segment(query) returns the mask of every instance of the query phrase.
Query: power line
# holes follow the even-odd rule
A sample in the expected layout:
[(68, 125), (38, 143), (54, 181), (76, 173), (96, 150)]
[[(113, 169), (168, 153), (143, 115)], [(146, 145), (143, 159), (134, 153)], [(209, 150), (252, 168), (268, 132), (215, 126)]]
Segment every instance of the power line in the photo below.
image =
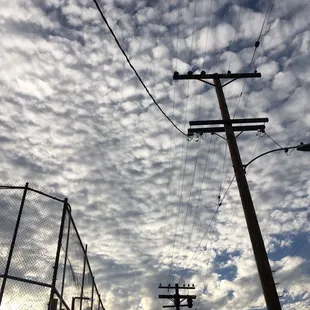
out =
[[(225, 168), (226, 160), (228, 145), (227, 142), (225, 145), (225, 149), (223, 163), (222, 171), (221, 176), (220, 189), (219, 187), (218, 200), (220, 200), (221, 199), (221, 195), (222, 189), (224, 178), (224, 172)], [(228, 168), (227, 170), (227, 173), (225, 177), (225, 182), (227, 177), (228, 172)]]
[[(202, 189), (204, 183), (206, 170), (208, 165), (209, 160), (209, 156), (211, 147), (212, 139), (213, 136), (211, 134), (211, 136), (207, 153), (206, 161), (205, 164), (203, 174), (201, 185), (197, 202), (195, 212), (194, 217), (190, 234), (188, 244), (192, 243), (191, 242), (194, 228), (195, 221), (197, 216), (199, 204), (200, 204)], [(186, 255), (187, 257), (188, 249), (187, 251)], [(210, 176), (211, 178), (211, 175)]]
[[(309, 242), (307, 237), (306, 240), (294, 251), (290, 253), (287, 254), (291, 255), (283, 262), (279, 268), (282, 269), (287, 262), (297, 253)], [(303, 227), (305, 223), (308, 223), (308, 217), (310, 216), (307, 216), (306, 220), (301, 224), (299, 228), (292, 233), (293, 234), (297, 233), (298, 234)]]
[[(246, 0), (240, 0), (242, 1), (239, 7), (239, 10), (237, 19), (236, 30), (231, 50), (232, 50), (236, 43), (236, 40), (239, 29), (240, 23), (241, 12), (243, 8), (244, 2)], [(232, 56), (233, 54), (231, 51), (229, 63), (228, 70), (230, 70), (232, 60)]]
[(193, 46), (194, 38), (195, 26), (196, 18), (196, 14), (197, 0), (195, 0), (194, 3), (194, 13), (193, 22), (192, 37), (191, 43), (190, 56), (189, 61), (193, 60), (192, 59)]
[[(270, 1), (265, 14), (264, 20), (261, 27), (260, 32), (254, 45), (254, 49), (251, 60), (249, 65), (248, 66), (250, 70), (252, 66), (254, 61), (255, 55), (257, 50), (260, 45), (260, 39), (262, 36), (265, 25), (267, 21), (270, 18), (273, 7), (273, 4), (274, 0), (272, 0)], [(233, 118), (235, 118), (244, 90), (247, 80), (245, 80), (243, 84), (241, 92), (238, 98), (237, 104), (233, 115)], [(252, 87), (252, 83), (251, 86), (249, 87)]]
[[(175, 229), (174, 240), (173, 244), (171, 261), (170, 268), (170, 277), (172, 277), (172, 272), (174, 255), (174, 251), (176, 240), (177, 234), (177, 230), (179, 225), (179, 221), (181, 206), (183, 190), (184, 181), (186, 168), (187, 160), (189, 145), (189, 139), (187, 139), (187, 145), (185, 158), (184, 169), (183, 173), (182, 182), (180, 177), (179, 188), (180, 195), (179, 193), (178, 211), (177, 220)], [(185, 122), (186, 122), (188, 110), (188, 105), (190, 89), (190, 81), (188, 81), (187, 86), (187, 96), (186, 103), (184, 109), (184, 118)], [(182, 148), (182, 154), (181, 158), (183, 158), (184, 151), (184, 147), (185, 139), (183, 139)]]
[[(169, 155), (169, 169), (170, 173), (169, 182), (169, 187), (168, 192), (166, 198), (164, 215), (165, 221), (166, 219), (168, 203), (168, 197), (170, 193), (171, 188), (172, 178), (171, 159), (172, 147), (173, 127), (171, 127), (171, 137)], [(177, 48), (176, 49), (176, 53), (177, 53), (175, 58), (174, 71), (177, 71), (178, 57), (177, 58), (178, 52), (179, 34), (179, 30), (180, 10), (180, 1), (182, 0), (178, 0), (177, 11), (177, 39), (176, 44)], [(174, 115), (175, 107), (176, 87), (174, 82), (173, 97), (173, 107), (172, 118)], [(164, 235), (163, 246), (164, 248), (166, 237), (166, 229), (164, 225)], [(183, 142), (182, 152), (183, 154), (184, 148), (184, 144)]]
[(188, 151), (189, 147), (189, 143), (187, 140), (187, 146), (186, 150), (184, 167), (183, 172), (182, 180), (180, 186), (180, 191), (178, 207), (178, 211), (176, 225), (175, 229), (173, 245), (172, 250), (171, 260), (170, 265), (170, 272), (168, 278), (171, 277), (172, 277), (172, 273), (174, 254), (175, 244), (176, 242), (177, 230), (179, 223), (180, 214), (182, 197), (183, 189), (184, 184), (185, 174), (187, 163)]
[[(164, 211), (164, 221), (166, 221), (167, 212), (168, 202), (168, 198), (170, 193), (172, 180), (172, 175), (173, 175), (171, 167), (172, 148), (173, 136), (173, 127), (171, 127), (170, 145), (169, 152), (168, 168), (170, 172), (169, 178), (168, 181), (168, 192), (166, 196), (165, 206)], [(163, 235), (164, 233), (163, 244), (163, 252), (161, 253), (164, 253), (164, 249), (166, 238), (166, 229), (165, 222), (164, 226), (164, 230)], [(172, 115), (174, 115), (175, 103), (175, 86), (174, 86), (173, 105), (173, 111)]]
[[(300, 309), (300, 306), (304, 306), (303, 305), (306, 301), (307, 303), (309, 299), (306, 300), (305, 300), (300, 304), (299, 304), (297, 308), (294, 308), (294, 310)], [(303, 266), (304, 264), (310, 260), (310, 257), (306, 260), (300, 265), (297, 267)], [(309, 279), (307, 276), (304, 280), (298, 283), (299, 284), (303, 283), (305, 280)], [(305, 304), (308, 305), (309, 305), (309, 303)], [(303, 309), (302, 307), (301, 309)]]
[(201, 140), (199, 140), (199, 144), (197, 150), (196, 159), (195, 161), (193, 175), (190, 190), (187, 204), (185, 218), (184, 216), (184, 221), (181, 235), (181, 239), (177, 256), (176, 255), (176, 260), (179, 256), (182, 244), (184, 232), (188, 215), (189, 210), (190, 206), (190, 204), (191, 196), (194, 184), (195, 174), (196, 174), (196, 170), (199, 154), (201, 144)]
[[(206, 58), (207, 52), (206, 54), (207, 46), (207, 45), (209, 33), (210, 24), (211, 20), (211, 16), (212, 10), (213, 0), (211, 0), (209, 9), (209, 13), (207, 25), (207, 31), (205, 44), (204, 53), (203, 65), (204, 65)], [(200, 116), (201, 105), (202, 97), (200, 94), (198, 109), (198, 116)]]
[(129, 58), (126, 53), (122, 47), (113, 30), (110, 26), (101, 9), (97, 1), (98, 0), (93, 0), (96, 6), (96, 7), (100, 14), (104, 22), (108, 28), (115, 41), (125, 58), (127, 62), (131, 68), (134, 72), (136, 76), (147, 93), (157, 107), (166, 118), (182, 135), (187, 136), (187, 134), (182, 131), (168, 116), (162, 109), (157, 102), (141, 78), (139, 74), (135, 68), (132, 64)]
[(196, 248), (191, 258), (188, 263), (184, 268), (184, 270), (181, 276), (183, 278), (186, 273), (188, 269), (188, 268), (196, 255), (197, 252), (202, 242), (210, 229), (213, 222), (216, 218), (219, 211), (220, 205), (218, 204), (216, 209), (208, 225), (206, 230), (205, 231)]

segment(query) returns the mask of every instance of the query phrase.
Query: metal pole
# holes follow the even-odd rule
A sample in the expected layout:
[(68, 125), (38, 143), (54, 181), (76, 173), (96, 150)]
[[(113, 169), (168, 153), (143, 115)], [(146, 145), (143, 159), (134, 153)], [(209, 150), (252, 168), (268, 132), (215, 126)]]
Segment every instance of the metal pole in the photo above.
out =
[(175, 285), (175, 294), (176, 292), (175, 296), (175, 300), (174, 301), (176, 310), (180, 310), (180, 304), (179, 289), (177, 282)]
[(99, 298), (98, 303), (98, 310), (100, 310), (101, 299), (101, 295), (99, 293), (98, 295)]
[(92, 278), (92, 286), (91, 301), (91, 310), (93, 310), (93, 305), (94, 291), (94, 284), (95, 280), (93, 276)]
[[(71, 220), (69, 215), (68, 218), (68, 228), (66, 242), (65, 256), (64, 261), (64, 267), (62, 281), (61, 293), (60, 308), (61, 310), (63, 297), (65, 282), (66, 272), (67, 260), (68, 254), (69, 242), (70, 236), (70, 232)], [(67, 205), (64, 207), (67, 208), (66, 212), (70, 213), (70, 211), (67, 207)]]
[[(85, 247), (85, 250), (83, 249), (84, 257), (83, 271), (82, 280), (81, 291), (80, 300), (81, 298), (80, 305), (80, 310), (82, 310), (83, 296), (84, 289), (85, 273), (87, 258), (87, 244)], [(83, 246), (82, 244), (82, 249), (83, 247)]]
[(4, 293), (6, 283), (13, 254), (13, 252), (15, 245), (17, 237), (17, 235), (20, 223), (26, 197), (26, 195), (28, 188), (28, 181), (25, 185), (23, 194), (19, 211), (13, 235), (9, 253), (7, 262), (6, 266), (0, 291), (0, 307), (1, 305)]
[(279, 299), (273, 277), (268, 258), (263, 239), (259, 225), (254, 207), (251, 195), (242, 163), (238, 147), (232, 126), (230, 122), (230, 117), (220, 79), (218, 76), (213, 79), (216, 90), (218, 100), (223, 120), (226, 121), (224, 124), (226, 135), (238, 187), (249, 233), (260, 278), (265, 299), (268, 310), (281, 310)]
[(72, 297), (71, 310), (74, 310), (75, 306), (75, 297)]
[(67, 198), (65, 198), (62, 215), (60, 227), (58, 242), (56, 253), (56, 255), (54, 269), (53, 275), (51, 292), (50, 297), (49, 308), (48, 308), (49, 310), (52, 304), (52, 301), (54, 297), (54, 292), (56, 284), (59, 262), (60, 253), (63, 236), (64, 225), (67, 207)]

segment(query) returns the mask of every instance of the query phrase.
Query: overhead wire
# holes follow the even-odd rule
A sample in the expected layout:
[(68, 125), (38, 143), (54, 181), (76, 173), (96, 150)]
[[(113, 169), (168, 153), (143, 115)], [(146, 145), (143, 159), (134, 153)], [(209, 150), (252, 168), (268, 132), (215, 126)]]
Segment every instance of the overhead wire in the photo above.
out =
[[(209, 157), (212, 141), (213, 136), (211, 134), (211, 136), (207, 153), (206, 157), (206, 161), (204, 167), (202, 179), (197, 202), (195, 210), (194, 216), (190, 233), (188, 242), (189, 246), (191, 243), (194, 227), (195, 222), (197, 217), (199, 205), (200, 205), (201, 196), (202, 190), (204, 184), (205, 178), (206, 170), (208, 166), (209, 161)], [(188, 252), (188, 248), (187, 247), (187, 251), (185, 256), (187, 256)], [(211, 173), (210, 176), (211, 178)]]
[(197, 0), (194, 0), (194, 12), (193, 23), (192, 36), (191, 45), (190, 54), (190, 59), (189, 59), (191, 63), (192, 59), (191, 58), (192, 58), (193, 48), (194, 36), (195, 30), (196, 24), (195, 26), (196, 20), (196, 14), (197, 4)]
[[(211, 0), (210, 3), (208, 18), (207, 25), (207, 30), (205, 43), (204, 54), (203, 65), (204, 65), (206, 58), (207, 52), (206, 54), (207, 48), (208, 39), (210, 26), (211, 21), (212, 9), (213, 4), (213, 0)], [(202, 97), (201, 95), (199, 99), (198, 112), (198, 116), (200, 116), (201, 110), (201, 105)], [(203, 84), (203, 87), (205, 87), (205, 84)]]
[[(300, 247), (297, 248), (297, 249), (290, 253), (286, 253), (290, 256), (283, 262), (282, 262), (280, 267), (277, 267), (277, 269), (282, 269), (287, 262), (305, 246), (309, 241), (307, 237), (306, 240), (302, 243)], [(309, 215), (308, 213), (307, 217), (304, 222), (300, 225), (298, 229), (295, 230), (292, 234), (292, 235), (297, 234), (299, 233), (306, 223), (309, 224)]]
[(179, 223), (180, 214), (181, 208), (181, 204), (183, 189), (184, 184), (185, 174), (187, 163), (188, 152), (189, 146), (189, 141), (187, 141), (187, 145), (185, 157), (185, 161), (183, 170), (183, 174), (182, 178), (180, 178), (181, 187), (179, 189), (179, 195), (178, 204), (177, 209), (178, 207), (177, 218), (175, 228), (174, 238), (173, 242), (171, 258), (170, 266), (170, 270), (168, 278), (172, 277), (172, 273), (174, 256), (174, 251), (176, 242), (177, 230)]
[[(177, 219), (175, 228), (174, 239), (173, 243), (171, 260), (169, 277), (172, 277), (172, 272), (174, 255), (174, 251), (176, 240), (180, 214), (183, 192), (185, 173), (186, 169), (188, 152), (189, 144), (189, 139), (187, 139), (187, 145), (185, 159), (183, 174), (183, 178), (180, 178), (179, 187), (179, 193), (178, 210)], [(186, 94), (187, 92), (187, 97), (185, 106), (184, 111), (184, 118), (186, 124), (188, 109), (188, 104), (190, 88), (189, 79), (188, 81)], [(183, 158), (184, 150), (185, 139), (184, 138), (182, 145), (182, 153), (181, 158)]]
[[(238, 17), (237, 18), (236, 29), (234, 38), (231, 49), (234, 49), (234, 47), (236, 44), (236, 40), (240, 25), (240, 22), (241, 12), (243, 9), (244, 4), (245, 0), (241, 0), (241, 3), (239, 7)], [(230, 58), (228, 67), (228, 71), (230, 71), (231, 64), (232, 60), (233, 53), (231, 51)]]
[[(166, 222), (167, 211), (168, 205), (168, 198), (170, 193), (172, 180), (172, 174), (171, 163), (172, 143), (173, 131), (173, 127), (171, 127), (170, 144), (169, 154), (169, 158), (168, 162), (169, 162), (168, 168), (170, 172), (169, 181), (168, 180), (169, 184), (168, 192), (166, 196), (164, 211), (164, 218)], [(182, 0), (178, 0), (177, 15), (178, 15), (177, 20), (177, 30), (176, 47), (177, 45), (176, 53), (178, 53), (179, 30), (179, 13), (180, 1)], [(176, 87), (174, 82), (173, 95), (173, 105), (172, 118), (174, 115), (175, 107)], [(166, 225), (164, 225), (163, 252), (161, 253), (164, 253), (164, 249), (166, 238)], [(177, 70), (177, 61), (178, 57), (176, 57), (174, 66), (175, 70), (176, 72)]]
[[(298, 305), (297, 308), (291, 308), (295, 310), (303, 309), (305, 308), (300, 308), (300, 306), (309, 306), (310, 304), (310, 294), (309, 297), (306, 299), (300, 302), (302, 303)], [(309, 280), (309, 277), (305, 277), (303, 281), (302, 279), (302, 281), (298, 283), (299, 285), (303, 283), (307, 280)], [(308, 292), (307, 292), (308, 294), (310, 293)], [(290, 307), (289, 309), (291, 309)]]
[(176, 260), (179, 256), (179, 255), (182, 245), (183, 237), (186, 223), (190, 206), (191, 196), (194, 185), (194, 183), (196, 171), (199, 153), (201, 144), (201, 140), (199, 140), (199, 145), (198, 145), (196, 157), (194, 167), (192, 179), (190, 188), (189, 195), (187, 203), (186, 211), (184, 219), (183, 226), (181, 234), (181, 238), (179, 246), (178, 255), (177, 253)]
[[(171, 261), (170, 266), (169, 276), (171, 279), (172, 275), (173, 264), (174, 254), (174, 250), (176, 242), (177, 232), (179, 224), (179, 220), (181, 208), (181, 204), (183, 195), (183, 191), (185, 174), (186, 169), (188, 152), (189, 144), (189, 139), (187, 139), (187, 146), (186, 150), (184, 167), (183, 172), (183, 176), (180, 180), (179, 185), (179, 198), (177, 207), (178, 209), (176, 224), (175, 228), (174, 239), (172, 249)], [(188, 109), (188, 104), (190, 88), (189, 79), (188, 81), (186, 94), (187, 92), (187, 97), (185, 106), (184, 111), (184, 118), (186, 124)], [(183, 158), (184, 150), (185, 139), (184, 138), (182, 145), (182, 153), (181, 158)]]
[[(202, 195), (202, 191), (203, 183), (201, 183), (201, 186), (199, 192), (198, 199), (195, 212), (195, 215), (192, 226), (190, 239), (191, 241), (193, 233), (194, 227), (194, 225), (199, 226), (200, 219), (201, 215), (198, 219), (198, 223), (194, 221), (197, 219), (198, 208), (200, 204)], [(206, 170), (209, 164), (209, 157), (210, 159), (210, 164), (213, 156), (214, 158), (215, 154), (216, 143), (214, 142), (213, 144), (214, 146), (211, 154), (207, 156), (208, 158), (206, 161), (204, 168), (204, 174), (203, 178), (205, 178), (205, 176)], [(186, 261), (187, 257), (190, 246), (187, 247), (187, 252), (185, 256), (186, 257), (180, 265), (181, 267)], [(210, 153), (212, 138), (212, 136), (211, 136), (208, 153), (209, 151)], [(214, 169), (212, 169), (209, 174), (209, 178), (211, 179), (212, 175)], [(190, 241), (188, 241), (188, 245), (190, 245)]]
[[(273, 8), (273, 4), (274, 0), (271, 0), (267, 8), (263, 23), (262, 24), (258, 37), (255, 43), (255, 47), (252, 56), (251, 60), (249, 66), (248, 64), (249, 70), (252, 66), (255, 60), (255, 56), (257, 49), (260, 45), (260, 40), (263, 34), (263, 32), (266, 22), (268, 25), (268, 19), (270, 18), (271, 12)], [(245, 79), (242, 88), (241, 92), (238, 98), (237, 104), (235, 110), (233, 114), (233, 120), (236, 116), (236, 114), (238, 110), (239, 105), (241, 101), (241, 98), (243, 95), (247, 79)], [(252, 77), (251, 82), (248, 94), (246, 98), (244, 108), (242, 113), (242, 117), (244, 117), (246, 107), (247, 107), (249, 96), (250, 91), (252, 87), (254, 80)], [(225, 150), (223, 166), (224, 167), (225, 167), (226, 161), (227, 145), (226, 143)], [(219, 201), (221, 198), (221, 193), (223, 181), (223, 173), (222, 176), (222, 181), (220, 186), (219, 195)], [(228, 167), (226, 171), (225, 179), (224, 183), (225, 183), (227, 178), (229, 167)], [(240, 17), (238, 15), (238, 23)]]
[[(292, 252), (293, 254), (288, 253), (288, 255), (291, 255), (279, 266), (281, 267), (277, 267), (276, 270), (277, 271), (281, 270), (288, 261), (297, 253), (303, 248), (306, 243), (309, 243), (308, 239), (296, 250)], [(293, 232), (291, 233), (293, 234), (297, 233), (301, 230), (305, 223), (308, 223), (308, 215), (307, 218), (300, 226), (300, 227)], [(250, 287), (252, 286), (255, 281), (255, 278), (254, 278), (249, 286)], [(283, 284), (283, 282), (289, 277), (284, 277), (286, 278), (281, 279)], [(255, 299), (255, 297), (252, 297), (252, 303)], [(308, 259), (309, 261), (310, 259), (310, 258)], [(302, 266), (304, 264), (303, 262)]]
[[(249, 68), (253, 67), (256, 68), (258, 67), (258, 60), (264, 53), (264, 41), (266, 33), (267, 33), (270, 26), (270, 22), (269, 21), (274, 4), (274, 0), (271, 0), (270, 4), (268, 7), (262, 27), (259, 35), (257, 40), (255, 44), (255, 48), (253, 53)], [(252, 78), (251, 77), (250, 82), (250, 83), (247, 94), (245, 99), (245, 103), (243, 108), (242, 117), (244, 117), (245, 111), (247, 107), (252, 87), (254, 83), (254, 79)], [(258, 49), (258, 47), (260, 47), (258, 56), (256, 53)], [(263, 30), (266, 24), (266, 27), (263, 33)]]
[(127, 62), (130, 67), (134, 72), (136, 76), (148, 95), (160, 111), (165, 117), (182, 135), (187, 136), (187, 134), (182, 131), (172, 120), (163, 110), (159, 105), (153, 96), (135, 68), (131, 62), (125, 51), (122, 47), (112, 28), (111, 27), (108, 22), (102, 11), (100, 6), (97, 0), (93, 0), (97, 9), (99, 12), (104, 22), (108, 28), (116, 43), (120, 50), (124, 56)]
[[(303, 262), (303, 263), (298, 266), (298, 268), (302, 266), (306, 263), (310, 261), (310, 257)], [(306, 279), (309, 279), (307, 276), (304, 280), (298, 283), (299, 284), (303, 283)], [(300, 306), (297, 307), (299, 308), (294, 308), (294, 310), (300, 309)], [(304, 301), (307, 302), (309, 301)]]
[[(207, 27), (207, 31), (205, 43), (204, 54), (204, 58), (203, 63), (205, 62), (206, 56), (206, 52), (208, 39), (211, 17), (212, 10), (213, 0), (210, 1), (210, 2), (208, 18)], [(195, 0), (194, 17), (191, 47), (191, 56), (192, 54), (193, 43), (194, 35), (195, 24), (196, 12), (196, 0)], [(186, 212), (182, 233), (182, 237), (183, 237), (184, 229), (187, 217), (189, 205), (192, 190), (193, 182), (192, 184), (188, 202)], [(196, 218), (197, 214), (198, 207), (199, 201), (196, 207), (195, 212), (193, 224), (190, 234), (190, 236), (189, 240), (190, 240), (193, 232), (194, 222)], [(198, 109), (198, 115), (200, 115), (201, 103), (202, 97), (200, 94)], [(207, 165), (206, 164), (205, 166), (203, 175), (203, 179), (204, 181), (204, 177)], [(198, 201), (199, 199), (200, 201), (200, 196), (202, 188), (202, 182)], [(195, 169), (196, 169), (197, 158), (196, 156)], [(208, 154), (206, 163), (207, 164), (208, 158)], [(209, 141), (212, 141), (212, 137), (211, 140)], [(209, 150), (208, 153), (209, 155)]]
[[(218, 197), (218, 199), (220, 202), (222, 189), (224, 178), (224, 173), (226, 160), (227, 154), (228, 144), (226, 141), (225, 146), (225, 148), (223, 162), (222, 170), (221, 175), (221, 180), (219, 190)], [(225, 180), (226, 181), (227, 174), (226, 173)], [(227, 172), (228, 174), (228, 169)]]
[(183, 267), (183, 272), (181, 276), (183, 278), (185, 275), (188, 269), (188, 268), (196, 255), (196, 254), (198, 251), (199, 247), (200, 247), (202, 242), (206, 236), (210, 229), (211, 225), (215, 220), (218, 212), (219, 212), (220, 205), (218, 203), (215, 211), (211, 219), (208, 224), (206, 229), (197, 246), (191, 258), (188, 263), (187, 263), (185, 267)]
[[(167, 213), (168, 203), (168, 198), (170, 193), (172, 180), (172, 175), (173, 175), (171, 167), (172, 152), (173, 134), (173, 127), (171, 127), (170, 142), (169, 154), (168, 165), (168, 169), (170, 173), (168, 181), (168, 192), (166, 196), (164, 211), (164, 221), (166, 222)], [(164, 229), (163, 248), (163, 254), (166, 240), (166, 226), (164, 223)], [(173, 111), (172, 115), (174, 115), (175, 103), (175, 87), (174, 87), (173, 106)]]
[[(271, 0), (267, 8), (263, 22), (258, 36), (254, 46), (254, 49), (250, 63), (248, 66), (249, 70), (250, 70), (253, 64), (255, 56), (257, 50), (260, 45), (260, 40), (263, 34), (263, 31), (265, 27), (266, 23), (268, 23), (269, 18), (270, 18), (273, 7), (274, 0)], [(243, 84), (241, 92), (238, 98), (237, 104), (233, 115), (233, 118), (235, 118), (241, 99), (242, 96), (244, 92), (245, 86), (247, 82), (247, 79), (245, 79)]]
[(202, 237), (200, 238), (199, 242), (196, 247), (191, 257), (188, 262), (188, 263), (183, 266), (183, 271), (181, 275), (181, 278), (184, 278), (185, 275), (188, 271), (188, 267), (189, 267), (196, 256), (199, 249), (202, 243), (206, 236), (210, 231), (210, 229), (214, 230), (214, 228), (213, 223), (216, 222), (217, 216), (220, 208), (222, 204), (218, 203), (215, 211), (204, 232)]
[(272, 141), (278, 146), (281, 148), (283, 147), (274, 139), (268, 134), (267, 134), (265, 130), (264, 134)]
[[(170, 268), (170, 277), (172, 277), (173, 262), (174, 256), (174, 251), (179, 223), (180, 212), (183, 193), (183, 188), (185, 172), (185, 169), (184, 170), (179, 198), (178, 207), (178, 212), (177, 221), (175, 229), (174, 239), (172, 253)], [(193, 29), (192, 32), (192, 40), (190, 52), (190, 58), (192, 57), (193, 45), (195, 28), (196, 12), (196, 10), (197, 0), (195, 0), (194, 7)], [(185, 116), (184, 118), (186, 123), (187, 116), (187, 113), (188, 103), (190, 95), (189, 96), (190, 91), (189, 90), (190, 80), (188, 80), (187, 87), (187, 98), (185, 108)], [(186, 158), (187, 158), (188, 149), (188, 145), (187, 143)], [(186, 161), (184, 167), (185, 168), (186, 168)], [(182, 147), (182, 151), (183, 153), (183, 149)]]

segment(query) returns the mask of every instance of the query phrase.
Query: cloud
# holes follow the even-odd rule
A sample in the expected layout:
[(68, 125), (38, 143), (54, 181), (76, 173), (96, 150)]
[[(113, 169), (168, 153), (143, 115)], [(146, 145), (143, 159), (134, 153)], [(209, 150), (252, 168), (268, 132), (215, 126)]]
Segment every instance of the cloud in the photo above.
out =
[[(263, 297), (236, 183), (229, 184), (233, 177), (233, 171), (225, 141), (216, 135), (197, 142), (184, 139), (159, 112), (137, 80), (91, 2), (50, 0), (43, 2), (21, 0), (0, 5), (1, 24), (0, 61), (4, 73), (0, 76), (1, 178), (6, 184), (13, 180), (21, 180), (42, 186), (69, 198), (76, 223), (84, 243), (88, 244), (90, 260), (106, 309), (157, 309), (161, 307), (156, 286), (179, 280), (196, 284), (197, 299), (194, 304), (201, 302), (201, 309), (247, 309), (253, 305), (264, 308)], [(253, 67), (249, 68), (256, 40), (266, 13), (267, 2), (232, 4), (226, 1), (196, 1), (139, 1), (106, 1), (101, 3), (104, 12), (126, 52), (165, 112), (185, 132), (190, 120), (221, 118), (214, 89), (197, 81), (172, 81), (173, 70), (185, 73), (190, 70), (215, 72), (259, 70), (264, 77), (250, 81), (238, 80), (224, 88), (229, 108), (233, 115), (239, 99), (236, 117), (270, 117), (265, 131), (282, 145), (297, 145), (300, 141), (309, 142), (309, 132), (309, 4), (305, 1), (276, 1), (257, 50)], [(307, 298), (309, 290), (306, 247), (293, 254), (309, 236), (309, 227), (303, 224), (308, 217), (309, 193), (309, 160), (307, 154), (295, 151), (288, 157), (284, 152), (271, 154), (254, 162), (247, 168), (247, 176), (272, 267), (284, 265), (276, 274), (285, 307), (299, 303)], [(256, 155), (278, 146), (266, 136), (259, 137), (252, 133), (243, 133), (238, 139), (243, 161), (247, 162)], [(33, 228), (41, 225), (42, 215), (38, 209), (25, 232), (34, 248), (41, 252), (48, 241), (50, 231), (47, 227)], [(2, 228), (11, 225), (15, 215), (1, 210), (1, 238), (7, 240)], [(215, 218), (219, 200), (224, 200)], [(32, 254), (27, 253), (24, 258), (29, 260)]]

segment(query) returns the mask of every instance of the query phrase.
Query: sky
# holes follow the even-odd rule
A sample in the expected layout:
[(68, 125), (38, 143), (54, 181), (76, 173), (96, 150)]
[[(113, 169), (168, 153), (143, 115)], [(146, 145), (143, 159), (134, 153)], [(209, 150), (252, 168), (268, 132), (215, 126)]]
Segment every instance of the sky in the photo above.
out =
[[(32, 0), (0, 1), (0, 64), (2, 71), (0, 78), (0, 178), (2, 184), (17, 184), (26, 182), (68, 198), (72, 207), (72, 213), (83, 241), (87, 244), (90, 261), (106, 310), (160, 309), (165, 303), (156, 297), (164, 291), (157, 288), (159, 284), (178, 283), (195, 284), (197, 299), (193, 302), (196, 310), (235, 309), (266, 309), (229, 154), (225, 140), (215, 134), (189, 140), (174, 128), (153, 103), (130, 68), (91, 0)], [(243, 164), (262, 153), (275, 148), (310, 142), (310, 76), (310, 6), (307, 0), (282, 0), (266, 1), (187, 0), (155, 1), (108, 0), (99, 2), (120, 43), (144, 82), (162, 109), (182, 131), (187, 132), (189, 120), (220, 119), (215, 89), (198, 81), (173, 81), (174, 70), (184, 74), (189, 71), (215, 73), (259, 71), (262, 75), (261, 79), (237, 80), (224, 88), (228, 106), (233, 118), (269, 117), (265, 134), (254, 132), (243, 133), (238, 139)], [(310, 177), (308, 152), (273, 153), (254, 162), (247, 168), (247, 176), (261, 228), (283, 309), (308, 309), (310, 305), (310, 242), (309, 211)], [(256, 50), (254, 44), (259, 37), (260, 45)]]

